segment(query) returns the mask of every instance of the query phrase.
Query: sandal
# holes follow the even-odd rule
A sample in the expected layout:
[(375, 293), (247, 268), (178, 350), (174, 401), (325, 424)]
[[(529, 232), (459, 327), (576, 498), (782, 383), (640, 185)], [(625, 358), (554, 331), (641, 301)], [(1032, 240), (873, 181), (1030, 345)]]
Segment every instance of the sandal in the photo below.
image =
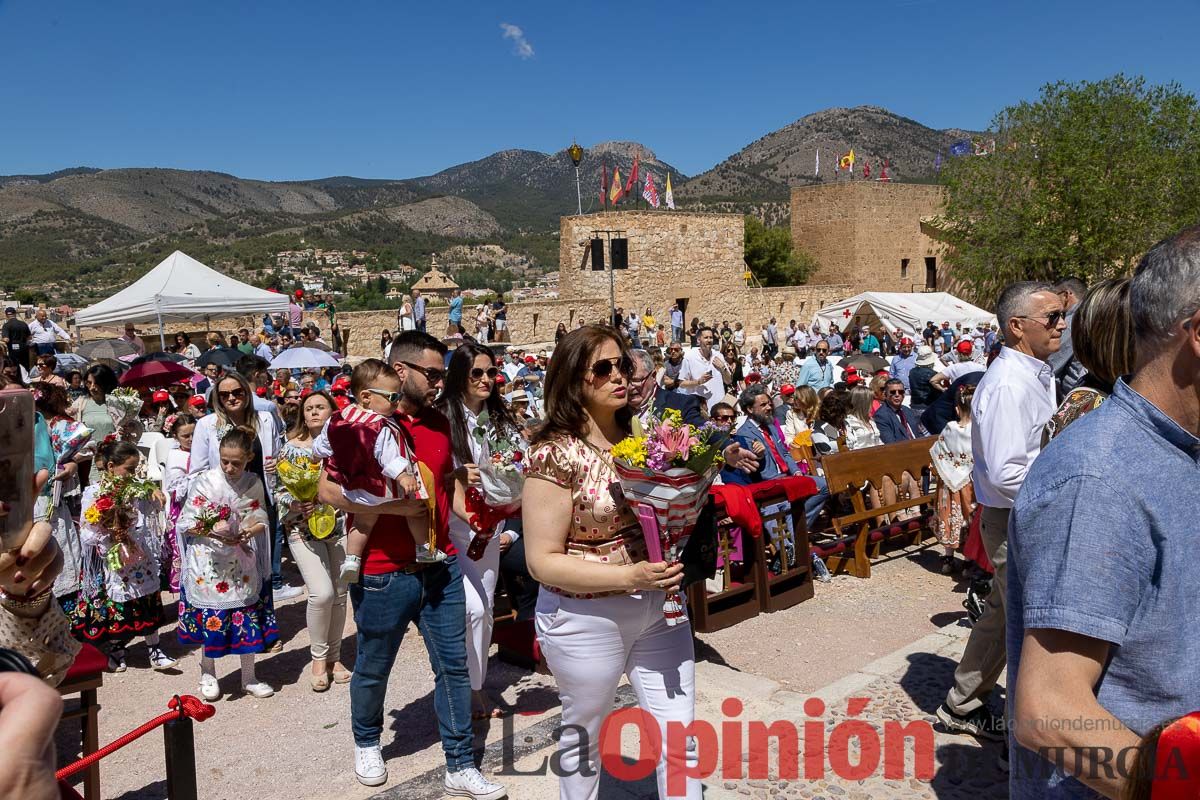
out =
[(350, 682), (353, 673), (340, 663), (335, 663), (330, 672), (333, 682), (337, 684), (344, 684)]
[(312, 691), (319, 693), (327, 691), (330, 687), (330, 681), (329, 676), (324, 674), (318, 675), (310, 673), (310, 680)]

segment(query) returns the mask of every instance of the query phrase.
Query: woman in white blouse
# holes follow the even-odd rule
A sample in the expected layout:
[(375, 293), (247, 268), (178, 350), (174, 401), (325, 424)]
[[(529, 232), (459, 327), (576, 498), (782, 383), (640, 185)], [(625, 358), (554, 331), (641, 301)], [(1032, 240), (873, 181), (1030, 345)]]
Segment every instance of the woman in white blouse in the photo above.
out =
[(280, 435), (271, 412), (255, 411), (252, 406), (253, 391), (246, 379), (236, 372), (230, 372), (219, 380), (211, 395), (212, 413), (198, 420), (195, 428), (188, 476), (193, 476), (220, 465), (220, 439), (234, 426), (246, 426), (256, 431), (257, 441), (252, 460), (245, 470), (257, 474), (263, 482), (268, 505), (274, 493), (275, 477), (275, 464), (280, 444)]

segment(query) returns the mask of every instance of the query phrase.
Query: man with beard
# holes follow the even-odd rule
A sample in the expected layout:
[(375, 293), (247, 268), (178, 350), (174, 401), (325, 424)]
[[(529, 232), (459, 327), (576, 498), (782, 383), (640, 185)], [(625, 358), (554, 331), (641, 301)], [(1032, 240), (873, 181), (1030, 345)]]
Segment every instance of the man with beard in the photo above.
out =
[(357, 658), (350, 688), (351, 725), (355, 743), (355, 773), (362, 784), (375, 787), (388, 781), (380, 743), (384, 721), (384, 703), (389, 674), (409, 624), (415, 622), (428, 650), (435, 677), (433, 704), (447, 766), (443, 793), (475, 800), (497, 800), (505, 795), (504, 787), (486, 778), (474, 765), (470, 683), (467, 668), (465, 602), (462, 574), (447, 530), (453, 484), (448, 480), (454, 469), (449, 422), (432, 406), (445, 380), (445, 346), (427, 333), (406, 330), (395, 337), (388, 358), (401, 379), (400, 406), (395, 419), (410, 448), (432, 475), (431, 497), (436, 503), (436, 545), (449, 556), (443, 561), (416, 564), (414, 540), (406, 522), (426, 501), (402, 499), (371, 507), (348, 501), (335, 483), (321, 476), (320, 500), (350, 513), (376, 513), (380, 515), (363, 554), (362, 578), (349, 589), (357, 632)]
[(674, 341), (667, 347), (662, 384), (665, 389), (672, 390), (678, 389), (680, 384), (680, 373), (683, 361), (683, 351), (682, 344), (678, 341)]
[(702, 397), (708, 410), (724, 398), (726, 383), (731, 380), (731, 372), (722, 355), (714, 349), (715, 334), (711, 327), (701, 327), (698, 334), (698, 347), (688, 352), (684, 359), (680, 374), (679, 391)]

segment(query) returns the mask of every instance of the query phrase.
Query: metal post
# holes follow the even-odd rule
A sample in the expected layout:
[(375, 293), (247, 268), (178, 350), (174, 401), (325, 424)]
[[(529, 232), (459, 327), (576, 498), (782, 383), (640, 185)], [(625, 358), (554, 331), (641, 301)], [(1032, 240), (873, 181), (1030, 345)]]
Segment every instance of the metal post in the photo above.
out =
[(577, 211), (578, 215), (582, 215), (580, 178), (580, 169), (578, 165), (575, 165), (577, 195)]
[(163, 730), (166, 762), (166, 795), (169, 800), (197, 800), (198, 796), (192, 719), (186, 717), (165, 722)]
[(613, 269), (610, 256), (607, 266), (607, 270), (610, 277), (610, 319), (615, 325), (615, 270)]

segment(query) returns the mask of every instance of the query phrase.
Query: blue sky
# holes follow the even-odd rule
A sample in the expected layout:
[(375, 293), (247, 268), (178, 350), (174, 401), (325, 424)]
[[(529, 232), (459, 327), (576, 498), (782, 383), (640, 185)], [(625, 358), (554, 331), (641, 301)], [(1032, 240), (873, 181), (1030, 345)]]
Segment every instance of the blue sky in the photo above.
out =
[(399, 178), (426, 174), (509, 147), (549, 151), (613, 139), (637, 140), (690, 175), (711, 167), (749, 142), (806, 114), (831, 106), (880, 105), (934, 127), (983, 128), (1002, 106), (1036, 96), (1039, 86), (1054, 80), (1095, 79), (1122, 71), (1200, 91), (1200, 64), (1193, 41), (1200, 19), (1198, 3), (880, 1), (855, 3), (755, 2), (452, 2), (448, 0), (198, 1), (0, 0), (0, 174), (44, 172), (70, 166), (152, 166), (218, 170), (256, 179), (304, 179), (336, 175)]

